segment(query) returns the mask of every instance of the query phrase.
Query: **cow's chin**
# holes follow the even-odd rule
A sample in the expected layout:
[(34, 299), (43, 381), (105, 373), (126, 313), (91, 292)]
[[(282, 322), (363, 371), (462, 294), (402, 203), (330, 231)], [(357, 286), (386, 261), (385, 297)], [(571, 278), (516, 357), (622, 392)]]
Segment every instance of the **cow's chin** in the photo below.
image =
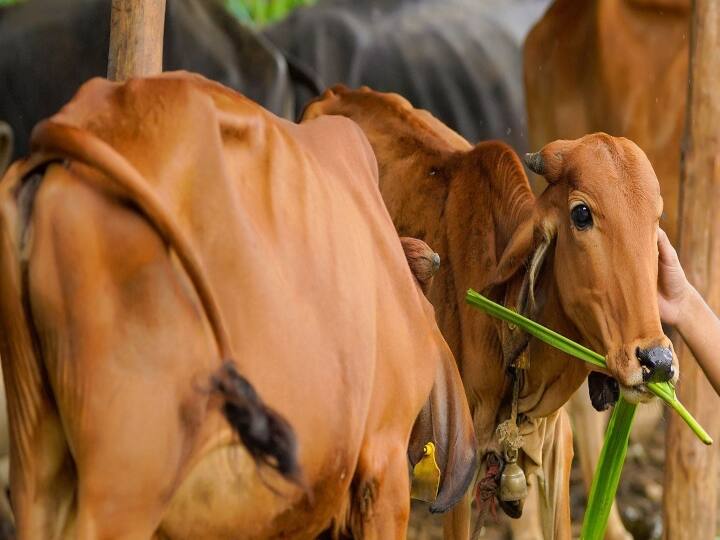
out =
[[(641, 384), (631, 386), (627, 386), (620, 384), (620, 388), (621, 394), (628, 402), (638, 404), (651, 402), (656, 396), (652, 393), (651, 393), (645, 384), (641, 382)], [(671, 381), (668, 382), (675, 387), (679, 379), (679, 370), (676, 362), (674, 362), (674, 375)]]
[(653, 400), (655, 397), (647, 388), (644, 384), (642, 384), (631, 387), (620, 385), (621, 395), (628, 402), (636, 404), (647, 403)]

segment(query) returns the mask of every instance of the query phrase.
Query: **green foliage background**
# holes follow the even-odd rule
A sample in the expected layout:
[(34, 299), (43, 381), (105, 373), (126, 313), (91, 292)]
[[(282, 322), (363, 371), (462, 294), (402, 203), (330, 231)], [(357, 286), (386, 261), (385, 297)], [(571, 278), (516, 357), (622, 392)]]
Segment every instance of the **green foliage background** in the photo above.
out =
[[(317, 0), (224, 0), (227, 9), (232, 13), (240, 20), (246, 23), (261, 25), (273, 22), (283, 18), (294, 9), (301, 6), (313, 4)], [(0, 0), (0, 7), (18, 3), (22, 1), (32, 1), (30, 0)]]
[(294, 9), (298, 7), (313, 4), (316, 0), (226, 0), (225, 3), (229, 11), (242, 21), (260, 25), (276, 21), (282, 19)]

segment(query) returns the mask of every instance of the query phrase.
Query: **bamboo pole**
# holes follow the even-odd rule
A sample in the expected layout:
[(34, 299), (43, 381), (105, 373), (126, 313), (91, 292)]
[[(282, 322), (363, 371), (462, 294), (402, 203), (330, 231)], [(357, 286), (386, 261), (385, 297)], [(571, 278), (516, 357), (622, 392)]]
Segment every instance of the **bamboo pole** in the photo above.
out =
[(132, 77), (145, 76), (162, 72), (163, 39), (165, 11), (165, 0), (112, 0), (109, 55), (108, 60), (108, 79), (122, 81)]
[[(720, 4), (717, 0), (694, 0), (691, 31), (689, 87), (685, 137), (682, 152), (680, 188), (679, 255), (689, 280), (707, 300), (716, 313), (720, 313), (720, 221), (718, 214), (720, 199)], [(671, 540), (694, 540), (716, 538), (717, 482), (717, 448), (703, 446), (676, 415), (670, 415), (666, 444), (667, 449), (663, 508), (664, 512), (664, 537)], [(720, 401), (686, 346), (680, 342), (676, 348), (681, 362), (678, 396), (716, 440), (720, 440)]]

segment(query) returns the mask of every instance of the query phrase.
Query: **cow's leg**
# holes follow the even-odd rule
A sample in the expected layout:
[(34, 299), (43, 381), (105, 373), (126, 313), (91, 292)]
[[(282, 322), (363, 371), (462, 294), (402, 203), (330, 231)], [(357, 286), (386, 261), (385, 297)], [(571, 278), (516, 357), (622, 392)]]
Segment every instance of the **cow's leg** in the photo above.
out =
[[(486, 451), (493, 450), (499, 453), (499, 449), (493, 441), (495, 420), (502, 396), (495, 392), (491, 392), (484, 388), (474, 388), (470, 390), (466, 389), (466, 396), (479, 395), (484, 395), (482, 406), (471, 406), (475, 431), (478, 438), (477, 447)], [(480, 464), (475, 479), (461, 501), (446, 513), (443, 519), (443, 536), (445, 540), (467, 540), (471, 537), (472, 517), (472, 503), (478, 481), (485, 473), (484, 456), (478, 455)], [(482, 370), (476, 371), (480, 363), (476, 365), (463, 365), (463, 380), (485, 380)], [(476, 400), (467, 397), (471, 403)]]
[(8, 497), (9, 489), (9, 436), (5, 389), (0, 376), (0, 540), (14, 536), (14, 521)]
[(364, 445), (359, 457), (358, 468), (353, 485), (350, 515), (353, 537), (374, 540), (395, 539), (400, 540), (406, 538), (410, 511), (410, 484), (408, 472), (407, 450), (402, 444), (388, 443), (385, 437), (378, 437), (373, 443)]
[[(10, 487), (9, 480), (9, 455), (0, 457), (0, 540), (10, 539), (14, 537), (14, 519), (9, 498)], [(6, 431), (5, 436), (8, 436)]]
[(469, 489), (463, 498), (451, 509), (446, 513), (443, 519), (444, 540), (466, 540), (470, 538), (471, 517), (472, 519), (471, 507), (473, 495), (473, 489)]
[[(73, 471), (68, 466), (71, 462), (61, 423), (46, 386), (42, 381), (41, 366), (34, 353), (27, 326), (21, 323), (25, 320), (25, 315), (20, 308), (20, 299), (11, 303), (9, 296), (17, 291), (11, 292), (3, 289), (5, 309), (19, 308), (12, 316), (18, 324), (5, 329), (3, 352), (4, 378), (7, 388), (11, 459), (9, 466), (9, 483), (17, 537), (30, 540), (49, 540), (64, 537), (64, 529), (70, 513), (74, 487)], [(14, 272), (3, 266), (0, 271)], [(10, 350), (5, 346), (9, 342), (13, 342)]]
[(0, 334), (0, 348), (3, 366), (3, 385), (7, 398), (8, 430), (2, 435), (10, 440), (4, 441), (3, 450), (10, 449), (9, 479), (17, 536), (29, 540), (49, 540), (63, 537), (63, 527), (70, 511), (74, 479), (72, 469), (68, 467), (70, 456), (59, 417), (43, 372), (42, 360), (38, 355), (31, 327), (28, 325), (29, 313), (23, 297), (25, 275), (21, 268), (18, 245), (20, 234), (16, 210), (8, 206), (0, 212), (1, 227), (0, 292), (2, 308), (3, 330)]
[(510, 519), (509, 521), (513, 536), (513, 540), (536, 540), (542, 538), (542, 530), (540, 514), (540, 495), (538, 487), (538, 479), (533, 474), (528, 480), (528, 494), (524, 503), (522, 516), (518, 519)]
[[(10, 472), (10, 488), (15, 524), (15, 532), (18, 538), (32, 540), (61, 539), (66, 537), (68, 523), (71, 519), (74, 482), (70, 453), (65, 442), (61, 423), (51, 405), (47, 403), (37, 403), (37, 409), (29, 408), (27, 412), (33, 411), (26, 418), (19, 414), (10, 421), (19, 424), (17, 430), (23, 435), (12, 441), (14, 452)], [(36, 416), (37, 423), (29, 421), (32, 416)]]
[(571, 531), (570, 498), (569, 492), (570, 482), (570, 474), (573, 456), (573, 442), (570, 421), (565, 409), (562, 408), (544, 421), (551, 423), (547, 426), (543, 443), (542, 460), (542, 468), (538, 473), (538, 486), (540, 490), (540, 512), (544, 536), (545, 540), (569, 540), (573, 537)]
[(13, 537), (14, 535), (14, 520), (8, 495), (9, 493), (9, 456), (7, 455), (0, 457), (0, 540)]
[(208, 397), (197, 389), (203, 375), (220, 363), (183, 275), (174, 268), (158, 235), (142, 216), (105, 198), (90, 183), (80, 182), (65, 168), (50, 167), (35, 199), (33, 254), (29, 266), (29, 299), (47, 374), (74, 464), (65, 463), (63, 468), (76, 474), (75, 506), (65, 538), (89, 539), (148, 539), (153, 535), (186, 465), (196, 449), (198, 431), (203, 424)]
[[(571, 419), (576, 447), (585, 486), (588, 494), (603, 442), (608, 417), (607, 413), (598, 413), (592, 406), (588, 396), (587, 380), (573, 395), (566, 406)], [(630, 540), (632, 537), (622, 523), (616, 503), (614, 501), (611, 511), (605, 536), (605, 540)]]

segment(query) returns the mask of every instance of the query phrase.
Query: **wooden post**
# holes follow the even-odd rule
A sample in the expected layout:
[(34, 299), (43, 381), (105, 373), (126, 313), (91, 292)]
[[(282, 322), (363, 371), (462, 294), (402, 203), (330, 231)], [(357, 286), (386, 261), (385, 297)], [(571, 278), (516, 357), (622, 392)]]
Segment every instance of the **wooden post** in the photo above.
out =
[(122, 81), (130, 77), (143, 76), (162, 72), (163, 35), (164, 31), (165, 0), (112, 0), (110, 40), (108, 63), (108, 79)]
[[(685, 139), (682, 151), (680, 188), (679, 252), (681, 262), (690, 281), (706, 299), (716, 313), (720, 313), (720, 220), (717, 215), (720, 204), (720, 2), (716, 0), (694, 0), (691, 30), (689, 88)], [(709, 384), (686, 346), (679, 343), (677, 348), (680, 364), (679, 397), (715, 440), (714, 447), (704, 447), (677, 416), (671, 413), (666, 441), (667, 450), (663, 507), (665, 528), (664, 537), (671, 540), (694, 540), (715, 538), (717, 499), (717, 447), (720, 443), (720, 401)]]

